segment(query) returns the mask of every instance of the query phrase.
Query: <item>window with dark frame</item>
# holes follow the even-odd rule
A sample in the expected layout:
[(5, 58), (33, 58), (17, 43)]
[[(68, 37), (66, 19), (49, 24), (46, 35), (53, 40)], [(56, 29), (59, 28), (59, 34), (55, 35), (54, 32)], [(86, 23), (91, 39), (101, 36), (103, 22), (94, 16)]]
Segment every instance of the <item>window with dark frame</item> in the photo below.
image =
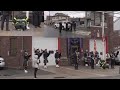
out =
[[(91, 21), (91, 26), (102, 26), (101, 22), (102, 24), (102, 13), (100, 12), (92, 12), (91, 15), (91, 19), (90, 23)], [(106, 13), (105, 16), (105, 28), (107, 25), (107, 17), (106, 19), (107, 15)]]
[(10, 40), (10, 50), (9, 55), (12, 56), (16, 56), (17, 54), (17, 38), (15, 37), (11, 37)]

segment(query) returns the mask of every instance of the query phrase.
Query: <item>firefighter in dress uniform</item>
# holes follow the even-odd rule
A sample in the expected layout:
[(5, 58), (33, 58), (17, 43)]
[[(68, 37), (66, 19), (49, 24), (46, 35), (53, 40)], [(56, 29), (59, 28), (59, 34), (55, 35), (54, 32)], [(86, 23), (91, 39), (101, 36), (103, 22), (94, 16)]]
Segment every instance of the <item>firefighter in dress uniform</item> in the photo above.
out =
[(47, 68), (48, 58), (50, 54), (50, 50), (48, 53), (46, 48), (45, 51), (43, 51), (44, 65), (44, 68)]
[(75, 70), (78, 70), (78, 66), (80, 55), (80, 53), (76, 50), (74, 54), (72, 56), (74, 59), (74, 64)]
[(56, 68), (57, 67), (59, 67), (59, 63), (61, 56), (61, 54), (57, 49), (54, 57), (55, 57)]
[(1, 30), (5, 29), (4, 28), (4, 23), (6, 20), (6, 31), (9, 31), (9, 20), (12, 13), (11, 11), (2, 11), (1, 14), (2, 14), (1, 23)]

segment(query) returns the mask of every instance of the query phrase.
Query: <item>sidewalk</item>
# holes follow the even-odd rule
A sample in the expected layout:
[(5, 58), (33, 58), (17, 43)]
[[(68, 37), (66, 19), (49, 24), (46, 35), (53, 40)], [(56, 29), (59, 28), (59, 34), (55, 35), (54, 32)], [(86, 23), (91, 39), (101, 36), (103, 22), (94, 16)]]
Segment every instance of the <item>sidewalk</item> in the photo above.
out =
[(41, 26), (43, 27), (39, 28), (34, 28), (34, 26), (30, 24), (29, 27), (30, 25), (30, 29), (28, 30), (22, 31), (24, 30), (15, 30), (14, 25), (13, 27), (12, 22), (10, 22), (10, 27), (9, 25), (10, 31), (6, 31), (6, 26), (5, 24), (4, 30), (1, 30), (0, 28), (0, 36), (42, 36), (42, 33), (44, 29), (44, 25), (42, 24)]

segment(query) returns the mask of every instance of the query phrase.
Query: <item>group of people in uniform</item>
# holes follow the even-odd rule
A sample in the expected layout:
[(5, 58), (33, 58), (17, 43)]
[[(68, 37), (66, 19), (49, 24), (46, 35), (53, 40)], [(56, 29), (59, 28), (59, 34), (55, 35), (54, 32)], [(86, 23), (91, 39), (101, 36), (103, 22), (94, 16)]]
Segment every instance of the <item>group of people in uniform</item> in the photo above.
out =
[[(74, 21), (72, 22), (66, 22), (65, 29), (66, 31), (70, 31), (68, 30), (72, 31), (72, 28), (75, 32), (76, 30), (76, 22)], [(63, 28), (62, 22), (59, 22), (59, 30), (60, 34)]]
[(115, 58), (118, 56), (119, 52), (118, 50), (117, 53), (113, 52), (109, 54), (108, 52), (106, 55), (106, 60), (101, 60), (101, 59), (98, 52), (96, 50), (95, 54), (92, 50), (92, 52), (88, 52), (87, 49), (84, 53), (84, 60), (85, 66), (87, 63), (87, 67), (89, 64), (93, 70), (94, 69), (94, 65), (98, 65), (104, 69), (107, 68), (109, 68), (110, 65), (113, 70), (115, 63)]
[[(92, 51), (90, 52), (89, 53), (87, 49), (83, 54), (84, 59), (83, 57), (84, 65), (87, 66), (91, 66), (91, 69), (94, 69), (96, 64), (96, 66), (99, 66), (104, 69), (109, 68), (111, 65), (111, 69), (114, 69), (115, 62), (115, 58), (118, 56), (119, 52), (118, 50), (117, 53), (113, 52), (109, 54), (108, 52), (106, 55), (106, 60), (101, 60), (99, 53), (97, 51), (95, 52)], [(74, 61), (73, 59), (75, 70), (78, 70), (79, 61), (81, 60), (81, 55), (79, 51), (77, 50), (73, 53), (74, 54), (70, 56), (70, 58), (73, 57)]]
[[(34, 69), (34, 78), (38, 78), (36, 76), (38, 69), (40, 69), (40, 64), (41, 62), (40, 57), (43, 56), (44, 61), (43, 59), (44, 67), (45, 68), (47, 68), (47, 63), (49, 63), (48, 58), (50, 55), (51, 54), (53, 54), (55, 52), (53, 51), (47, 51), (47, 49), (44, 50), (40, 49), (42, 50), (38, 49), (34, 49), (34, 59), (32, 61), (32, 66)], [(28, 65), (28, 61), (29, 61), (31, 56), (26, 50), (24, 53), (24, 60), (23, 65), (25, 74), (26, 73), (28, 73), (27, 69)], [(60, 57), (61, 59), (61, 54), (57, 49), (55, 53), (54, 56), (57, 69), (59, 67)]]
[[(47, 63), (49, 63), (48, 59), (49, 55), (54, 53), (54, 51), (47, 51), (47, 49), (43, 50), (41, 48), (41, 52), (39, 49), (34, 49), (34, 54), (33, 67), (35, 68), (34, 73), (34, 78), (37, 78), (36, 75), (38, 69), (39, 69), (41, 61), (40, 62), (40, 58), (43, 54), (43, 60), (44, 58), (43, 64), (44, 62), (44, 68), (47, 68)], [(60, 57), (61, 59), (61, 54), (60, 51), (59, 53), (57, 49), (54, 56), (55, 58), (56, 67), (59, 67)]]
[[(12, 11), (2, 11), (0, 12), (1, 20), (1, 30), (5, 29), (4, 28), (4, 24), (6, 20), (6, 31), (7, 31), (11, 30), (9, 28), (9, 21), (11, 16), (12, 18)], [(33, 23), (32, 23), (36, 29), (37, 27), (41, 28), (41, 26), (40, 26), (42, 21), (42, 17), (41, 14), (42, 16), (42, 11), (32, 11), (32, 17), (33, 15), (32, 19), (33, 17)], [(23, 19), (26, 17), (29, 19), (29, 15), (27, 14), (26, 14)], [(29, 23), (26, 25), (27, 29), (30, 29), (28, 26)], [(18, 14), (20, 15), (14, 16), (17, 17), (21, 15), (23, 14)]]

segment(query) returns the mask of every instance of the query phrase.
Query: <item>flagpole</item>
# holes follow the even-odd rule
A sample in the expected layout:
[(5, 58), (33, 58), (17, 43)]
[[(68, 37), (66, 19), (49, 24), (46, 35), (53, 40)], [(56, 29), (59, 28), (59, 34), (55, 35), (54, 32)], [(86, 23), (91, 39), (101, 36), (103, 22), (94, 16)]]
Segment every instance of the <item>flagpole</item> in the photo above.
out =
[(104, 10), (102, 13), (102, 32), (103, 44), (103, 60), (106, 60), (106, 56), (105, 47), (106, 43), (105, 45), (105, 39), (104, 28), (105, 30), (104, 25), (104, 21), (105, 17), (104, 14)]

